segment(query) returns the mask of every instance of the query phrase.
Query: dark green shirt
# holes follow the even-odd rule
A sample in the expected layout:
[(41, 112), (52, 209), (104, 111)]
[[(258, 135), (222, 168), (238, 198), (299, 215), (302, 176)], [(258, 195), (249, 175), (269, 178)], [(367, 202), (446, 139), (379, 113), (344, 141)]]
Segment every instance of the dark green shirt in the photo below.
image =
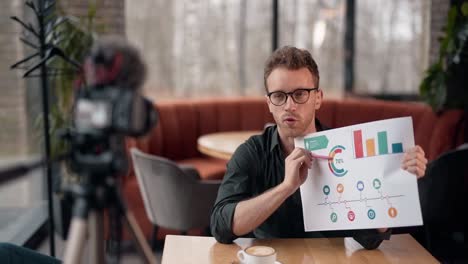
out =
[[(265, 129), (262, 135), (253, 136), (237, 148), (228, 164), (226, 173), (219, 189), (217, 199), (211, 214), (211, 231), (216, 240), (222, 243), (230, 243), (238, 237), (232, 233), (232, 223), (235, 209), (238, 203), (259, 195), (283, 182), (285, 171), (285, 157), (280, 144), (277, 126), (272, 126)], [(378, 233), (375, 229), (363, 230), (316, 232), (305, 232), (300, 191), (299, 188), (295, 193), (286, 199), (282, 205), (263, 223), (255, 229), (251, 235), (257, 238), (308, 238), (352, 236), (366, 248), (371, 249), (378, 247), (382, 241), (390, 236), (390, 231), (382, 234)], [(317, 119), (316, 126), (318, 131), (325, 130)]]

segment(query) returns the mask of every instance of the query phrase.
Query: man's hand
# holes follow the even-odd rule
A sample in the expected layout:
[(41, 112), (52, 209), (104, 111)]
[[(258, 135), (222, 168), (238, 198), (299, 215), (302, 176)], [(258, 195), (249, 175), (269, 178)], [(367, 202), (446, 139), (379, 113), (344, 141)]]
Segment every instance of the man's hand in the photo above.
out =
[[(422, 177), (424, 177), (426, 169), (427, 161), (425, 157), (425, 153), (421, 147), (417, 145), (417, 146), (414, 147), (406, 151), (402, 163), (402, 169), (406, 170), (411, 173), (417, 176), (418, 179)], [(377, 229), (379, 233), (384, 233), (389, 229), (387, 228), (379, 228)]]
[(311, 167), (314, 159), (309, 151), (302, 148), (295, 148), (291, 153), (285, 160), (285, 177), (283, 183), (291, 192), (291, 194), (295, 192), (305, 181), (307, 179), (308, 171)]
[(234, 212), (234, 216), (232, 224), (232, 231), (237, 236), (242, 236), (252, 231), (263, 223), (283, 204), (286, 199), (292, 195), (307, 178), (308, 169), (311, 167), (313, 159), (312, 154), (307, 150), (300, 148), (295, 148), (285, 160), (285, 177), (282, 183), (255, 197), (250, 199), (244, 200), (238, 203)]
[(425, 158), (425, 154), (423, 150), (420, 146), (416, 146), (406, 151), (402, 163), (402, 169), (403, 169), (417, 176), (418, 179), (424, 176), (426, 171), (427, 159)]

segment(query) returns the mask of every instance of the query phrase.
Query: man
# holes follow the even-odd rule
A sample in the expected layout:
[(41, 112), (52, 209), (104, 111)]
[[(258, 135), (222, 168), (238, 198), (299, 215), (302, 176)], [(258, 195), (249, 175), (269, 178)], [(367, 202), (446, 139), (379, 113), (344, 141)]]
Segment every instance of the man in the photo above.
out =
[[(326, 129), (314, 115), (322, 104), (323, 92), (319, 88), (319, 73), (317, 65), (308, 51), (286, 46), (274, 52), (267, 61), (264, 72), (264, 83), (267, 95), (265, 99), (277, 125), (266, 128), (262, 135), (252, 137), (237, 149), (227, 166), (227, 170), (211, 215), (211, 232), (220, 243), (230, 243), (239, 236), (251, 234), (258, 238), (277, 238), (344, 236), (352, 236), (367, 249), (377, 248), (383, 240), (389, 238), (391, 232), (387, 228), (349, 231), (304, 232), (304, 226), (301, 199), (299, 188), (305, 181), (314, 159), (309, 151), (294, 147), (294, 138)], [(424, 175), (427, 163), (424, 152), (421, 147), (417, 146), (407, 152), (402, 163), (402, 168), (420, 177)]]

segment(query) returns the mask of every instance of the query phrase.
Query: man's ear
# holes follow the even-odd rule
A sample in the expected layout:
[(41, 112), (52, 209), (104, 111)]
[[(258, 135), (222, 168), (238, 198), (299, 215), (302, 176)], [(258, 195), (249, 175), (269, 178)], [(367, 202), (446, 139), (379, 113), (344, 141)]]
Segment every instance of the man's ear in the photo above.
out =
[(271, 108), (271, 103), (269, 99), (268, 95), (265, 95), (265, 98), (269, 109), (270, 113), (272, 113)]
[(316, 110), (320, 109), (323, 99), (323, 92), (320, 88), (315, 94), (316, 98), (315, 99), (315, 110)]

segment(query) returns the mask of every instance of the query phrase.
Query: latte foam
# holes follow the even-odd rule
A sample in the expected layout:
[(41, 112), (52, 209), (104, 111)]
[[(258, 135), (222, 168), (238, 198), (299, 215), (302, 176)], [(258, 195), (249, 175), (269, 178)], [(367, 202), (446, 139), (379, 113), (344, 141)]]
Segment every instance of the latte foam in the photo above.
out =
[(265, 246), (253, 246), (248, 248), (244, 251), (248, 254), (256, 256), (267, 256), (271, 255), (275, 253), (275, 251), (273, 248)]

